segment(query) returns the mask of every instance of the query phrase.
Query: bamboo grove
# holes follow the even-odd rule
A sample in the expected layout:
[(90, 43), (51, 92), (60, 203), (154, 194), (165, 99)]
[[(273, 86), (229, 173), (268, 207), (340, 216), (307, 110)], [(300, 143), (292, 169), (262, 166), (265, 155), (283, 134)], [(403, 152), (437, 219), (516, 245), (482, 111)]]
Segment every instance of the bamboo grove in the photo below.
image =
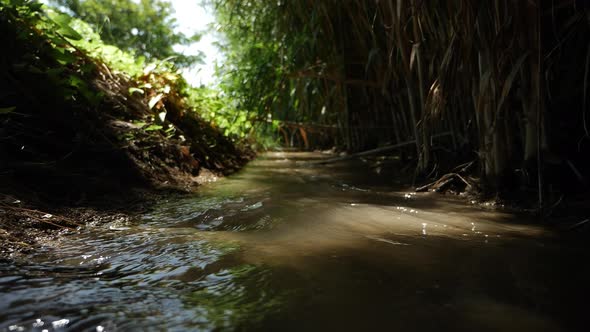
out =
[(516, 173), (531, 184), (536, 184), (537, 167), (545, 153), (560, 162), (567, 161), (572, 172), (580, 176), (580, 161), (589, 149), (587, 122), (590, 55), (590, 14), (587, 2), (566, 0), (496, 1), (456, 0), (448, 1), (392, 0), (311, 0), (287, 1), (213, 0), (220, 25), (227, 38), (228, 60), (222, 70), (226, 78), (222, 86), (253, 117), (310, 124), (320, 128), (337, 144), (351, 151), (358, 151), (386, 144), (412, 142), (418, 170), (427, 173), (437, 162), (438, 151), (450, 151), (462, 159), (478, 159), (484, 184), (494, 188)]

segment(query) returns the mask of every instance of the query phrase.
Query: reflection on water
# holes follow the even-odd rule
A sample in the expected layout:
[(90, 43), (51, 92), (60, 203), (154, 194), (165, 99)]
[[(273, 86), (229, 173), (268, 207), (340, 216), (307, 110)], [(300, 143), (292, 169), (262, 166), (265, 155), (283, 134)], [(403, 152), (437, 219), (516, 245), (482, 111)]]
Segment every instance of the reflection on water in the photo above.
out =
[(584, 319), (588, 286), (587, 252), (573, 243), (564, 243), (542, 228), (498, 212), (483, 211), (451, 198), (406, 192), (367, 172), (361, 163), (309, 167), (304, 161), (325, 156), (308, 153), (271, 153), (252, 163), (240, 173), (207, 186), (192, 197), (172, 197), (138, 220), (116, 222), (70, 236), (28, 257), (26, 262), (0, 262), (0, 330), (12, 331), (73, 330), (102, 331), (125, 330), (379, 330), (546, 331), (575, 330)]

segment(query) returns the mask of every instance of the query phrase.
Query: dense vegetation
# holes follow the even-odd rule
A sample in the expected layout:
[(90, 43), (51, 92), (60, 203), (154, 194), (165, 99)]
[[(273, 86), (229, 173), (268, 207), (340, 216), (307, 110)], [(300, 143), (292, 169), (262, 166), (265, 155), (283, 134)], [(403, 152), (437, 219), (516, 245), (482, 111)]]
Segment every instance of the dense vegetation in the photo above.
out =
[[(560, 186), (585, 188), (588, 148), (588, 83), (590, 79), (590, 14), (585, 2), (565, 0), (552, 3), (503, 1), (481, 2), (462, 0), (440, 4), (416, 1), (281, 1), (207, 0), (217, 13), (218, 28), (224, 35), (225, 63), (217, 69), (221, 80), (218, 86), (193, 88), (179, 74), (178, 68), (198, 61), (175, 54), (172, 47), (195, 39), (176, 32), (170, 3), (158, 0), (78, 1), (63, 0), (55, 1), (78, 19), (32, 1), (2, 0), (5, 45), (11, 45), (3, 56), (5, 91), (0, 100), (5, 122), (20, 127), (19, 110), (31, 108), (31, 102), (61, 110), (63, 102), (103, 110), (105, 100), (123, 102), (125, 110), (121, 115), (140, 132), (175, 139), (185, 139), (184, 129), (169, 123), (187, 112), (210, 123), (232, 140), (267, 147), (277, 140), (310, 149), (335, 146), (353, 152), (393, 145), (406, 160), (412, 160), (419, 176), (436, 178), (465, 162), (457, 177), (464, 187), (479, 184), (491, 191), (536, 190), (540, 201), (544, 192), (560, 191)], [(136, 100), (150, 111), (130, 119), (126, 103)], [(111, 77), (118, 85), (97, 83), (97, 77)], [(4, 139), (13, 150), (26, 145)], [(61, 122), (58, 111), (50, 115)]]
[(147, 60), (103, 42), (98, 34), (85, 22), (32, 1), (4, 0), (0, 4), (0, 32), (5, 51), (0, 55), (1, 92), (0, 97), (0, 140), (2, 193), (31, 191), (34, 195), (48, 194), (47, 199), (70, 202), (83, 200), (88, 197), (116, 192), (118, 187), (151, 184), (161, 186), (191, 187), (197, 179), (191, 179), (205, 169), (219, 174), (233, 172), (246, 161), (242, 151), (236, 148), (236, 143), (198, 115), (214, 111), (203, 107), (217, 107), (206, 98), (195, 98), (207, 92), (189, 87), (174, 63), (157, 59)]
[(414, 146), (403, 152), (414, 156), (418, 172), (422, 174), (472, 160), (478, 161), (482, 184), (488, 189), (545, 188), (538, 192), (552, 189), (542, 182), (544, 173), (549, 185), (574, 186), (586, 180), (587, 156), (590, 151), (587, 116), (590, 57), (590, 12), (586, 1), (480, 1), (462, 0), (441, 2), (392, 0), (386, 1), (272, 1), (212, 0), (222, 29), (227, 37), (227, 62), (222, 71), (225, 91), (243, 108), (252, 111), (257, 119), (301, 123), (301, 141), (341, 145), (352, 152), (388, 145), (408, 143)]
[[(187, 36), (176, 31), (176, 21), (173, 17), (173, 9), (170, 2), (158, 0), (144, 0), (140, 1), (126, 0), (109, 1), (101, 0), (54, 0), (53, 3), (66, 9), (79, 19), (77, 29), (84, 25), (83, 35), (92, 37), (84, 40), (102, 40), (99, 45), (89, 45), (84, 49), (103, 51), (108, 43), (116, 46), (116, 51), (125, 50), (126, 65), (118, 68), (120, 71), (136, 75), (149, 63), (164, 59), (170, 72), (176, 68), (189, 67), (201, 62), (201, 56), (188, 56), (174, 51), (174, 46), (188, 44), (199, 39), (201, 35)], [(177, 88), (186, 97), (189, 105), (199, 110), (200, 116), (213, 123), (227, 136), (231, 137), (235, 140), (246, 141), (254, 147), (267, 148), (274, 145), (271, 131), (276, 130), (276, 125), (256, 125), (250, 115), (251, 108), (238, 107), (234, 97), (223, 93), (222, 89), (215, 87), (194, 87), (187, 85), (183, 77), (176, 76), (180, 83)], [(109, 61), (119, 61), (118, 57), (106, 55)]]
[[(587, 180), (590, 175), (589, 85), (590, 81), (590, 2), (585, 0), (204, 0), (215, 9), (226, 61), (218, 67), (219, 84), (192, 88), (180, 74), (199, 59), (174, 52), (174, 46), (199, 38), (176, 33), (171, 4), (165, 0), (53, 0), (54, 8), (34, 0), (0, 0), (0, 211), (0, 330), (145, 330), (393, 330), (475, 330), (477, 325), (502, 330), (575, 330), (586, 325), (587, 242), (590, 209)], [(492, 205), (506, 197), (548, 224), (528, 224), (533, 219), (514, 213), (480, 211), (459, 201), (399, 191), (399, 184), (421, 184), (415, 191), (461, 192), (478, 195), (473, 204), (492, 197)], [(195, 194), (194, 187), (239, 170), (254, 156), (254, 150), (278, 143), (310, 150), (329, 148), (329, 153), (272, 153), (238, 176)], [(327, 164), (359, 157), (363, 160), (320, 168)], [(53, 242), (55, 234), (72, 234)]]
[(137, 55), (145, 57), (149, 60), (172, 58), (176, 65), (189, 66), (202, 60), (200, 56), (187, 56), (174, 50), (174, 45), (181, 45), (196, 41), (200, 38), (199, 34), (188, 36), (176, 31), (177, 26), (176, 21), (173, 17), (173, 8), (169, 2), (158, 0), (144, 0), (140, 1), (126, 0), (107, 1), (101, 0), (55, 0), (54, 3), (67, 9), (76, 17), (91, 25), (93, 29), (99, 33), (101, 38), (105, 43), (117, 46), (123, 50), (133, 52)]

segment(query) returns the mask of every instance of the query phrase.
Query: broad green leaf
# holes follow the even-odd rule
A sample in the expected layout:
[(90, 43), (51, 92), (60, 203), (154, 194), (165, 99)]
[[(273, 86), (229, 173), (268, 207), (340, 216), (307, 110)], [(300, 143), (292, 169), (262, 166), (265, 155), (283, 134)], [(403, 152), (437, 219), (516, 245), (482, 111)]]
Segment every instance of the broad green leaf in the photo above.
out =
[(50, 15), (52, 20), (60, 26), (68, 26), (71, 21), (72, 21), (72, 17), (66, 14), (53, 14), (55, 15)]
[(68, 26), (62, 26), (57, 32), (67, 38), (73, 40), (78, 41), (82, 39), (83, 37), (76, 31), (70, 27)]
[(58, 14), (54, 12), (50, 12), (49, 15), (51, 19), (59, 28), (56, 32), (69, 39), (76, 40), (81, 40), (82, 36), (68, 24), (72, 21), (72, 17), (66, 14)]
[(28, 4), (30, 10), (34, 12), (40, 12), (42, 7), (44, 6), (44, 4), (40, 2), (32, 2)]
[(152, 124), (154, 125), (151, 125), (146, 128), (145, 127), (145, 131), (154, 131), (162, 129), (163, 127), (160, 125)]
[(133, 124), (138, 127), (141, 128), (145, 127), (147, 124), (146, 122), (142, 121), (132, 121)]
[(79, 77), (74, 75), (70, 75), (69, 78), (69, 82), (72, 87), (81, 88), (86, 88), (86, 82), (82, 79)]

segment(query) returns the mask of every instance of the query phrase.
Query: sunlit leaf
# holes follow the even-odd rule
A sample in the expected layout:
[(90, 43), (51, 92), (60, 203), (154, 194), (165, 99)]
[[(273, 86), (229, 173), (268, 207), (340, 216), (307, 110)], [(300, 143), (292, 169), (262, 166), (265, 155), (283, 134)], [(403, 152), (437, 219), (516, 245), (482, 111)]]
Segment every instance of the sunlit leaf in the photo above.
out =
[(158, 117), (161, 122), (165, 122), (166, 117), (167, 113), (168, 112), (160, 112), (158, 115)]
[(71, 28), (67, 27), (63, 27), (57, 31), (59, 33), (65, 37), (69, 39), (76, 40), (81, 40), (83, 37), (77, 32)]
[(154, 70), (156, 69), (157, 65), (158, 64), (153, 63), (149, 65), (143, 70), (143, 74), (146, 75), (148, 75), (150, 73)]
[(133, 121), (132, 123), (139, 128), (142, 128), (146, 126), (147, 124), (146, 122), (142, 121)]
[(153, 124), (151, 125), (146, 128), (145, 127), (145, 131), (152, 131), (161, 130), (163, 127), (160, 125)]
[(148, 104), (149, 108), (151, 109), (162, 99), (164, 95), (163, 94), (159, 94), (150, 99), (150, 100)]
[(66, 14), (60, 14), (53, 12), (51, 13), (56, 13), (52, 15), (50, 14), (51, 19), (60, 26), (68, 26), (71, 21), (72, 21), (72, 17)]
[(68, 24), (72, 21), (72, 17), (66, 14), (55, 14), (55, 12), (50, 12), (50, 16), (53, 21), (60, 27), (56, 32), (67, 38), (74, 40), (81, 40), (82, 36)]
[(130, 87), (128, 90), (129, 94), (132, 95), (132, 94), (137, 92), (138, 93), (142, 95), (144, 94), (144, 90), (134, 87)]

